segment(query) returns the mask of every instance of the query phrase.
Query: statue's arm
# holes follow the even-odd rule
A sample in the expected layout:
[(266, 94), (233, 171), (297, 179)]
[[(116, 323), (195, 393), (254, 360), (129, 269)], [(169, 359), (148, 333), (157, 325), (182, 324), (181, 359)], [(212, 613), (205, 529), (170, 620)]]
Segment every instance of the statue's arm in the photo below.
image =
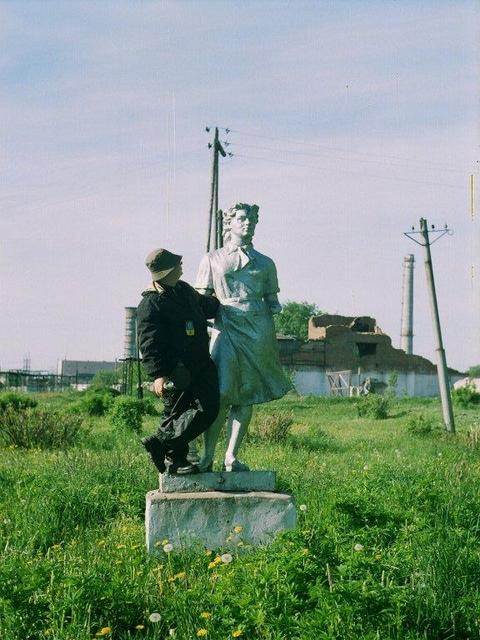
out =
[(272, 314), (276, 314), (281, 313), (282, 307), (278, 299), (279, 286), (276, 267), (273, 260), (269, 259), (266, 273), (265, 286), (264, 299)]

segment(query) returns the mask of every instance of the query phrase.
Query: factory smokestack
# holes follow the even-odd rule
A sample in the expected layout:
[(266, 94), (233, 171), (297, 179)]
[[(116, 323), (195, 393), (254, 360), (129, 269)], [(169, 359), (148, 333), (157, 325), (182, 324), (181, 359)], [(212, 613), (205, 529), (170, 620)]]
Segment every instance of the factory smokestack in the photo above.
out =
[(401, 325), (401, 348), (408, 354), (413, 354), (413, 283), (414, 255), (410, 254), (404, 257), (403, 268), (402, 312)]
[(136, 307), (125, 307), (125, 322), (124, 345), (124, 353), (123, 355), (124, 359), (137, 359), (137, 311)]

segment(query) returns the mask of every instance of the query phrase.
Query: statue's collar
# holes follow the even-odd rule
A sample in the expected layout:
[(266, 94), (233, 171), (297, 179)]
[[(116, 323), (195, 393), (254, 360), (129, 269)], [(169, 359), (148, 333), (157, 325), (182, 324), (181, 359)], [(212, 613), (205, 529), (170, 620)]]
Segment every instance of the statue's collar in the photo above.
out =
[(236, 252), (239, 250), (248, 254), (252, 249), (253, 251), (253, 244), (251, 243), (244, 245), (239, 246), (229, 241), (224, 245), (224, 247), (228, 254), (231, 254)]

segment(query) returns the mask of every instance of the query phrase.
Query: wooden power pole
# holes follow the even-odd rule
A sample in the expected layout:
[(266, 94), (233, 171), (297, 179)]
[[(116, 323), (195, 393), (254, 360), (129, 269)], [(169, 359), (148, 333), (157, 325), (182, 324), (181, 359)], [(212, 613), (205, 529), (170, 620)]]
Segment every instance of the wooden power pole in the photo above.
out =
[[(207, 242), (207, 253), (212, 249), (217, 249), (223, 246), (223, 235), (222, 214), (218, 207), (219, 171), (219, 154), (226, 158), (226, 153), (219, 140), (219, 133), (218, 128), (216, 126), (213, 143), (209, 143), (208, 147), (213, 149), (212, 171), (211, 190), (208, 231)], [(208, 133), (211, 129), (207, 127), (206, 129)]]
[[(432, 224), (430, 233), (438, 234), (432, 242), (430, 241), (428, 225), (426, 219), (420, 218), (420, 231), (415, 231), (413, 227), (411, 231), (404, 234), (413, 240), (424, 247), (425, 265), (427, 284), (431, 310), (436, 353), (438, 381), (442, 405), (443, 417), (446, 430), (451, 433), (455, 433), (455, 427), (450, 390), (448, 371), (445, 352), (443, 345), (440, 322), (431, 255), (431, 244), (447, 233), (451, 233), (446, 224), (443, 229), (436, 230)], [(422, 241), (417, 240), (411, 236), (418, 234), (422, 237)]]

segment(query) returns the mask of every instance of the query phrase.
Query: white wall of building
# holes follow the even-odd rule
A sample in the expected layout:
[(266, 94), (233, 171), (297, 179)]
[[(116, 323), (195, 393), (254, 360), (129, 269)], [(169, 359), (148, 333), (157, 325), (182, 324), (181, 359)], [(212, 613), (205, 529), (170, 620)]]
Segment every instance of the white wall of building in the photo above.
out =
[[(397, 372), (398, 377), (396, 391), (397, 396), (409, 396), (430, 397), (439, 395), (438, 379), (436, 373), (418, 373), (414, 371)], [(299, 395), (312, 395), (325, 396), (330, 395), (330, 388), (325, 369), (317, 366), (302, 365), (294, 368), (293, 373), (293, 383)], [(360, 380), (364, 381), (367, 377), (387, 384), (391, 371), (361, 370)], [(357, 385), (357, 373), (353, 372), (351, 378), (351, 385)], [(463, 376), (452, 376), (450, 381), (452, 385)]]

